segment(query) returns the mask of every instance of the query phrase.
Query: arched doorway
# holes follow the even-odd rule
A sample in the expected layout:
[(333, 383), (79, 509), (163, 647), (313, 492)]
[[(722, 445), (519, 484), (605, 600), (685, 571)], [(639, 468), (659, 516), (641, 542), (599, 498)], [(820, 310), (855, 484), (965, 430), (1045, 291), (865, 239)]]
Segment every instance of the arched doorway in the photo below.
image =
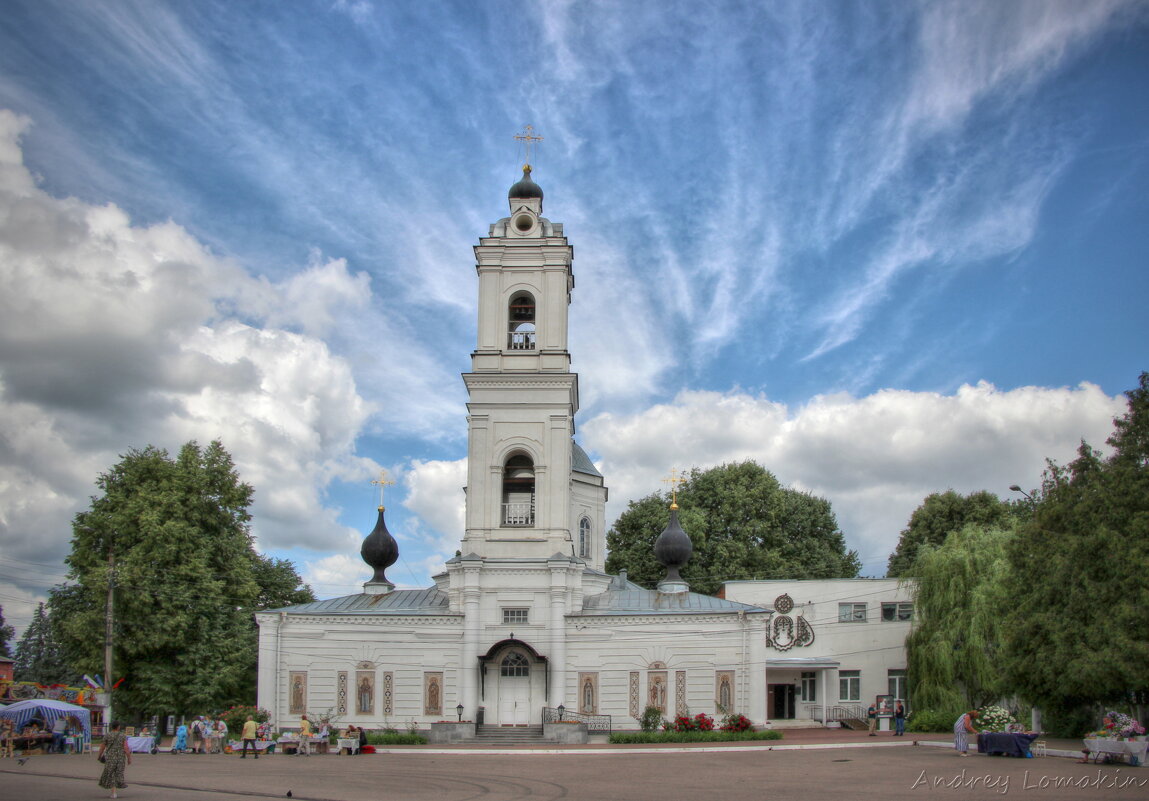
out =
[(487, 653), (479, 657), (481, 684), (481, 703), (485, 709), (485, 723), (506, 726), (524, 726), (541, 723), (543, 707), (547, 699), (548, 687), (547, 659), (539, 654), (527, 643), (513, 638), (494, 644)]

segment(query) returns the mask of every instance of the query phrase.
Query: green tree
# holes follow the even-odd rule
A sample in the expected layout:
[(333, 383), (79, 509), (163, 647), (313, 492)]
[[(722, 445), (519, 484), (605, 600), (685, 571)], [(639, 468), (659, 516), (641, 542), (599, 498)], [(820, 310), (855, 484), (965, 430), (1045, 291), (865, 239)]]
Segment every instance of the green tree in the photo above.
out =
[[(739, 579), (856, 577), (861, 565), (855, 551), (848, 551), (828, 500), (783, 487), (768, 470), (750, 461), (703, 470), (694, 469), (678, 491), (679, 521), (693, 542), (694, 554), (680, 574), (697, 593), (716, 593), (723, 581)], [(653, 556), (653, 544), (669, 520), (670, 493), (656, 493), (631, 503), (607, 533), (608, 556), (605, 567), (612, 573), (625, 568), (632, 581), (653, 588), (666, 572)]]
[(1149, 692), (1149, 567), (1149, 373), (1141, 373), (1139, 387), (1128, 392), (1128, 413), (1114, 421), (1116, 430), (1108, 440), (1115, 452), (1106, 459), (1083, 441), (1075, 460), (1064, 466), (1049, 463), (1031, 515), (1008, 548), (1010, 603), (1005, 609), (1006, 672), (1020, 695), (1064, 720), (1091, 704), (1127, 705), (1135, 697)]
[(297, 604), (313, 602), (316, 598), (310, 587), (304, 584), (296, 571), (293, 563), (288, 560), (269, 557), (259, 554), (253, 554), (253, 576), (259, 588), (255, 604), (257, 610), (270, 609)]
[(300, 589), (298, 576), (287, 576), (287, 564), (255, 554), (249, 529), (252, 488), (239, 479), (230, 456), (218, 441), (203, 449), (192, 441), (174, 458), (154, 447), (131, 451), (97, 481), (102, 494), (93, 498), (90, 509), (75, 516), (71, 553), (67, 559), (73, 584), (54, 590), (49, 603), (68, 651), (82, 672), (103, 672), (104, 619), (109, 582), (115, 584), (114, 680), (125, 680), (116, 691), (115, 708), (127, 714), (196, 713), (254, 700), (256, 632), (252, 615), (262, 599), (276, 602)]
[(988, 528), (972, 523), (952, 533), (939, 545), (927, 545), (920, 549), (912, 568), (914, 575), (914, 627), (906, 642), (909, 691), (913, 707), (955, 718), (963, 711), (1001, 699), (1005, 689), (1000, 670), (1001, 611), (1006, 598), (1001, 591), (1007, 566), (1004, 549), (1013, 535), (1013, 528)]
[(75, 684), (78, 675), (67, 665), (56, 637), (51, 620), (44, 603), (40, 603), (34, 616), (16, 646), (14, 672), (16, 681), (31, 681), (43, 684)]
[(986, 528), (1009, 525), (1009, 521), (1029, 513), (1028, 506), (1000, 499), (989, 491), (980, 491), (964, 496), (952, 490), (930, 494), (912, 514), (907, 526), (901, 533), (895, 550), (889, 557), (887, 577), (900, 578), (913, 576), (912, 567), (920, 549), (927, 545), (940, 546), (949, 534), (971, 523)]
[(0, 605), (0, 656), (11, 658), (12, 655), (9, 644), (15, 634), (15, 630), (11, 625), (7, 625), (3, 615), (3, 607)]

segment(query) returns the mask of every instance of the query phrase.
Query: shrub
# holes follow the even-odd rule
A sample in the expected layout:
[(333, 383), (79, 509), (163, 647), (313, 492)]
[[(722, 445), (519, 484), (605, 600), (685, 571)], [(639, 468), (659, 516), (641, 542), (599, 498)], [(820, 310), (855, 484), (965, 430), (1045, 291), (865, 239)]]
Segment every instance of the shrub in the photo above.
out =
[(662, 713), (659, 708), (651, 705), (645, 708), (639, 720), (642, 731), (647, 732), (655, 732), (663, 722)]
[(708, 732), (714, 729), (714, 719), (704, 713), (700, 713), (692, 717), (685, 715), (680, 715), (676, 717), (673, 723), (669, 722), (664, 722), (663, 729), (666, 731), (681, 732), (698, 731)]
[(943, 732), (952, 731), (955, 722), (961, 713), (951, 711), (923, 709), (924, 710), (915, 710), (907, 716), (907, 729), (912, 732)]
[(732, 713), (724, 716), (720, 728), (722, 731), (731, 732), (753, 731), (753, 726), (750, 720), (741, 714)]
[(753, 741), (779, 740), (783, 737), (782, 732), (775, 730), (734, 732), (730, 731), (709, 731), (689, 730), (691, 731), (631, 732), (615, 732), (610, 735), (608, 742), (612, 744), (649, 744), (711, 742)]
[(271, 716), (269, 711), (255, 706), (245, 705), (240, 705), (232, 707), (216, 716), (223, 719), (227, 726), (230, 738), (237, 739), (241, 733), (243, 725), (249, 715), (258, 723), (263, 723), (269, 720)]
[(412, 733), (401, 733), (393, 730), (375, 731), (368, 731), (367, 736), (367, 743), (371, 745), (423, 745), (427, 743), (427, 739), (420, 735)]

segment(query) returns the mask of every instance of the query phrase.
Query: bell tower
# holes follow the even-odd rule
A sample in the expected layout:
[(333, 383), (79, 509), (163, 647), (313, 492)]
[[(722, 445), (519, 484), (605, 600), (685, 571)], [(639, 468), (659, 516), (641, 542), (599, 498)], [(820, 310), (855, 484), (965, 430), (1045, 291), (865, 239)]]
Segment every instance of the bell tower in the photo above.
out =
[[(578, 409), (578, 378), (571, 372), (568, 345), (568, 311), (574, 283), (572, 268), (573, 252), (560, 225), (543, 217), (543, 192), (526, 164), (522, 177), (508, 192), (509, 215), (495, 223), (475, 248), (479, 298), (477, 341), (470, 372), (463, 375), (468, 392), (469, 434), (466, 530), (461, 552), (485, 558), (546, 559), (557, 553), (580, 558), (601, 569), (605, 556), (603, 544), (596, 549), (587, 546), (585, 528), (595, 528), (603, 543), (603, 500), (596, 503), (598, 508), (580, 516), (574, 496), (587, 494), (573, 488), (572, 462), (590, 464), (573, 440), (575, 415)], [(589, 494), (605, 496), (601, 478), (591, 465), (599, 490)]]

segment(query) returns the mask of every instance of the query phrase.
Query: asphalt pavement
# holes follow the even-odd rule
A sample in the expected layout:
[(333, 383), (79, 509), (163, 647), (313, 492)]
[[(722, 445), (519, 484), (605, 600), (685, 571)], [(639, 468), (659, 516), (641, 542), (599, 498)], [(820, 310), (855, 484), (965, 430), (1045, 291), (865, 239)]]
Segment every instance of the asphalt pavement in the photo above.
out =
[[(1050, 801), (1080, 801), (1084, 799), (1149, 799), (1149, 769), (1117, 765), (1087, 765), (1066, 757), (1023, 759), (977, 755), (961, 758), (947, 745), (943, 735), (868, 736), (864, 733), (804, 730), (788, 732), (782, 741), (665, 747), (592, 745), (556, 748), (395, 747), (373, 755), (263, 756), (258, 760), (230, 755), (135, 754), (127, 773), (128, 788), (119, 792), (119, 798), (162, 801), (188, 801), (291, 798), (301, 801), (441, 801), (570, 800), (668, 801), (706, 799), (745, 801), (768, 799), (879, 799), (886, 801), (915, 798), (991, 799), (1012, 796)], [(0, 801), (87, 801), (110, 796), (97, 783), (101, 767), (92, 754), (33, 756), (21, 766), (16, 760), (0, 759)]]

